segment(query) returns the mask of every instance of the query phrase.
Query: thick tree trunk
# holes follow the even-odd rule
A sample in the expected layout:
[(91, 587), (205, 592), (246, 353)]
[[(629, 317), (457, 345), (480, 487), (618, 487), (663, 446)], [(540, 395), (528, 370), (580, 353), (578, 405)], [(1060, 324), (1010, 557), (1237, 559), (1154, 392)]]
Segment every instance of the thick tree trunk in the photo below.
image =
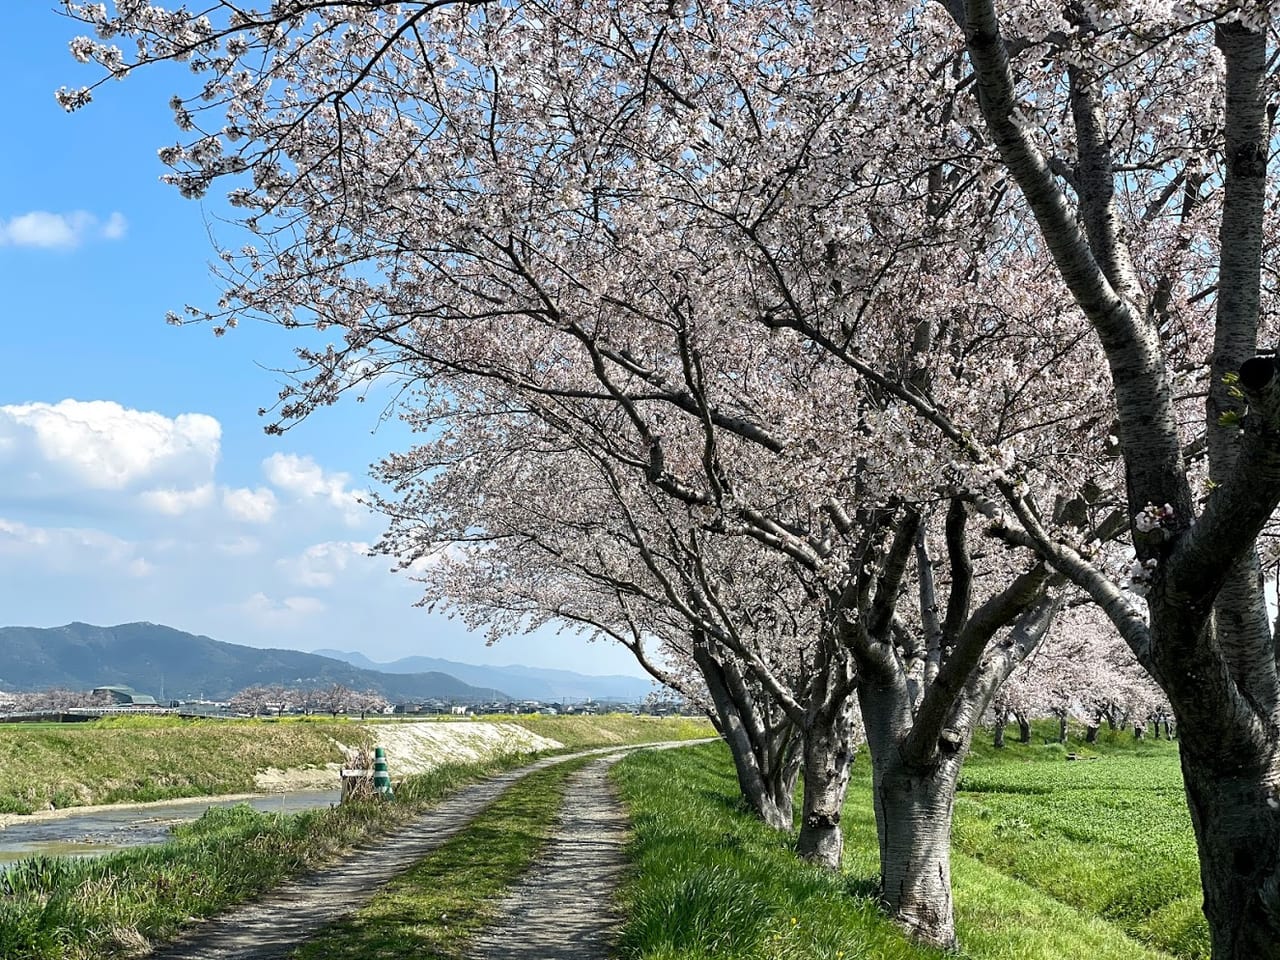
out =
[(803, 738), (803, 799), (801, 827), (797, 843), (797, 851), (802, 858), (832, 869), (839, 869), (843, 848), (843, 839), (840, 824), (854, 753), (852, 738), (852, 702), (828, 716), (824, 712), (812, 717)]
[(1023, 744), (1029, 744), (1031, 741), (1031, 727), (1029, 719), (1025, 714), (1017, 714), (1015, 718), (1019, 728), (1019, 742)]
[(1141, 723), (1136, 720), (1133, 725), (1133, 732), (1135, 740), (1141, 740), (1145, 738), (1145, 723)]
[(995, 748), (1005, 748), (1005, 724), (998, 719), (995, 725), (993, 744)]
[(1059, 733), (1058, 736), (1058, 743), (1065, 744), (1068, 740), (1068, 718), (1064, 715), (1058, 718)]
[(1221, 757), (1203, 760), (1189, 755), (1186, 742), (1182, 741), (1182, 765), (1189, 805), (1197, 839), (1204, 896), (1204, 911), (1210, 927), (1213, 960), (1280, 960), (1280, 757), (1273, 757), (1250, 772), (1251, 763), (1235, 778), (1211, 772), (1221, 767)]
[(881, 896), (884, 907), (921, 943), (949, 950), (957, 947), (950, 881), (950, 838), (955, 789), (961, 765), (960, 755), (953, 755), (928, 768), (913, 768), (903, 764), (896, 751), (887, 751), (887, 756), (873, 757), (873, 794), (880, 840), (881, 868)]
[(1086, 734), (1085, 739), (1086, 743), (1093, 744), (1097, 744), (1100, 728), (1100, 724), (1096, 721), (1086, 725)]
[(879, 688), (866, 682), (858, 689), (873, 776), (873, 799), (881, 863), (881, 898), (883, 906), (918, 942), (953, 950), (956, 946), (950, 879), (950, 837), (955, 789), (970, 730), (958, 731), (961, 737), (946, 754), (937, 753), (929, 764), (907, 764), (902, 751), (912, 727), (912, 716), (901, 690), (889, 683)]

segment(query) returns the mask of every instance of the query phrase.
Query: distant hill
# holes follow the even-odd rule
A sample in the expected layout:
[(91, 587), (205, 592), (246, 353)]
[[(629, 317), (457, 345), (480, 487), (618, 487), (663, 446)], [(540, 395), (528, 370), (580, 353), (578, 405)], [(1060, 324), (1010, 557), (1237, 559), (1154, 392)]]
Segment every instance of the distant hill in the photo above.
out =
[(357, 667), (393, 674), (407, 674), (426, 671), (442, 671), (473, 685), (498, 687), (517, 699), (535, 699), (544, 701), (594, 699), (640, 700), (654, 690), (654, 682), (643, 678), (623, 675), (594, 676), (568, 671), (515, 665), (503, 666), (481, 666), (432, 657), (412, 656), (385, 663), (375, 662), (361, 653), (322, 649), (314, 651), (318, 655), (343, 660)]
[(480, 688), (442, 672), (383, 673), (354, 666), (343, 660), (285, 649), (261, 649), (223, 642), (150, 623), (133, 623), (107, 627), (75, 623), (53, 628), (0, 627), (0, 689), (20, 691), (64, 687), (80, 690), (111, 684), (129, 686), (142, 693), (164, 698), (202, 697), (222, 700), (239, 690), (258, 684), (278, 684), (302, 688), (339, 683), (354, 689), (376, 689), (393, 701), (437, 698), (467, 703), (511, 699), (497, 688)]

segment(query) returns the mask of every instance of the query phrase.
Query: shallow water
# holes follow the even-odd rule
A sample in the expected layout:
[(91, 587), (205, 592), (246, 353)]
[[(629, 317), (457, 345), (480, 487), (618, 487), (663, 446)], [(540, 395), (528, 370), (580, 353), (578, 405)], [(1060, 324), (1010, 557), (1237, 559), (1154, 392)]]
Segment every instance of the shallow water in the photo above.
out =
[(295, 813), (338, 803), (339, 790), (317, 791), (313, 790), (267, 795), (239, 801), (218, 800), (214, 798), (183, 800), (142, 808), (103, 810), (48, 820), (20, 821), (0, 830), (0, 864), (36, 855), (61, 856), (93, 856), (131, 847), (161, 843), (168, 839), (170, 829), (176, 824), (196, 819), (211, 807), (226, 807), (246, 802), (260, 811)]

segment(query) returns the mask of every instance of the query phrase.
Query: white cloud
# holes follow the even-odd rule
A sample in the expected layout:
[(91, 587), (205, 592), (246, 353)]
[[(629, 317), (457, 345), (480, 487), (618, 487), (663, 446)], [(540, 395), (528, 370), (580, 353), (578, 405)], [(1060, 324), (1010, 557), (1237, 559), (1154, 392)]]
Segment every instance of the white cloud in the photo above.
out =
[(260, 487), (255, 490), (246, 488), (226, 489), (223, 493), (223, 507), (236, 519), (251, 523), (267, 523), (275, 513), (277, 502), (274, 492), (270, 488)]
[(120, 212), (116, 211), (111, 213), (107, 220), (103, 225), (101, 231), (101, 235), (103, 239), (112, 240), (122, 239), (126, 234), (128, 225), (125, 217)]
[(328, 541), (310, 546), (299, 556), (278, 561), (276, 566), (292, 580), (305, 587), (330, 587), (347, 570), (353, 560), (366, 557), (370, 548), (368, 543), (349, 541)]
[(238, 611), (252, 620), (260, 626), (269, 627), (291, 626), (301, 620), (323, 612), (326, 608), (324, 603), (317, 598), (306, 596), (289, 596), (275, 601), (262, 592), (256, 592), (237, 607)]
[(32, 211), (0, 221), (0, 245), (46, 249), (74, 249), (87, 239), (119, 240), (126, 234), (127, 220), (119, 211), (111, 213), (104, 223), (94, 215), (82, 210), (66, 213), (55, 213), (44, 211)]
[(153, 568), (141, 555), (139, 545), (96, 529), (68, 527), (39, 527), (0, 517), (0, 557), (13, 558), (28, 568), (34, 566), (63, 573), (84, 568), (124, 569), (134, 576), (146, 575)]
[(178, 516), (209, 505), (214, 500), (214, 486), (211, 482), (189, 489), (156, 489), (143, 492), (138, 499), (149, 509), (170, 516)]
[(367, 517), (368, 511), (359, 502), (357, 492), (348, 488), (349, 474), (341, 472), (328, 473), (310, 457), (291, 454), (275, 453), (263, 461), (263, 469), (268, 480), (277, 487), (293, 494), (301, 499), (326, 501), (341, 511), (349, 524), (354, 524)]
[(221, 426), (215, 418), (201, 414), (181, 414), (173, 419), (157, 413), (132, 410), (112, 401), (80, 401), (68, 399), (55, 404), (40, 403), (0, 406), (0, 463), (11, 461), (24, 469), (28, 478), (46, 488), (51, 477), (68, 477), (81, 486), (96, 490), (121, 490), (142, 482), (163, 482), (175, 489), (190, 489), (210, 482), (220, 452)]

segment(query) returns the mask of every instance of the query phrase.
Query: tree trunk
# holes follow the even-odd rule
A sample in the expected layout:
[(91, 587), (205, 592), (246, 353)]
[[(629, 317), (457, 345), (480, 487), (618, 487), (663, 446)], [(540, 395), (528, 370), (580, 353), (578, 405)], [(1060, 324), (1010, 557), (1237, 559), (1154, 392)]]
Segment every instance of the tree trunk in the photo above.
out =
[(1133, 732), (1135, 740), (1141, 740), (1145, 738), (1145, 723), (1142, 723), (1135, 721), (1133, 725)]
[(998, 718), (995, 727), (993, 744), (995, 748), (1005, 748), (1005, 724), (1001, 722)]
[(852, 700), (829, 716), (822, 712), (811, 718), (803, 739), (803, 796), (802, 821), (796, 849), (801, 857), (831, 869), (839, 869), (843, 847), (843, 841), (840, 823), (854, 752), (852, 740)]
[(1086, 725), (1086, 732), (1085, 741), (1089, 744), (1097, 744), (1100, 728), (1100, 724), (1096, 721)]
[(1247, 768), (1236, 777), (1221, 775), (1221, 757), (1199, 758), (1189, 756), (1186, 740), (1181, 740), (1181, 756), (1187, 796), (1198, 847), (1204, 896), (1204, 910), (1210, 929), (1213, 960), (1280, 960), (1280, 757), (1273, 757), (1250, 773)]
[(1019, 742), (1023, 744), (1029, 744), (1031, 741), (1031, 727), (1029, 719), (1025, 714), (1020, 713), (1015, 715), (1016, 720), (1019, 728)]
[[(742, 797), (756, 816), (774, 829), (790, 831), (793, 825), (793, 796), (798, 770), (795, 764), (787, 762), (788, 757), (771, 757), (771, 732), (764, 727), (752, 704), (735, 695), (725, 675), (724, 664), (702, 645), (695, 647), (694, 654), (712, 700), (715, 724), (730, 750)], [(785, 752), (790, 752), (783, 737), (777, 737)]]
[(777, 830), (790, 831), (793, 826), (793, 795), (800, 768), (796, 763), (778, 763), (774, 769), (762, 769), (749, 742), (742, 736), (740, 727), (732, 737), (727, 730), (724, 737), (732, 755), (742, 797), (755, 815), (769, 826)]
[(1068, 740), (1068, 718), (1064, 715), (1058, 717), (1059, 732), (1058, 743), (1065, 744)]
[(950, 881), (950, 839), (955, 790), (961, 763), (960, 753), (946, 758), (930, 768), (911, 768), (902, 762), (896, 751), (887, 751), (885, 756), (873, 757), (873, 793), (880, 843), (882, 904), (918, 942), (950, 951), (957, 947)]

